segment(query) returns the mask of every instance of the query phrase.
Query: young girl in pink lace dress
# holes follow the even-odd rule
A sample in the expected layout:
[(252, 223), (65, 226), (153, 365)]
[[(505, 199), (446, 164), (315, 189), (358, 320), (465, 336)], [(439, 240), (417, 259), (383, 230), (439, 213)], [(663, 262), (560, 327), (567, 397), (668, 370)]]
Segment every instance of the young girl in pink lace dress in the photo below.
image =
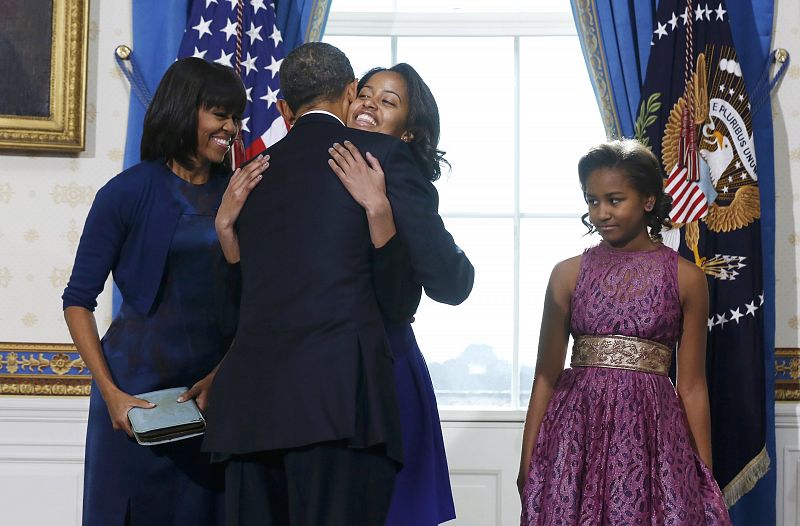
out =
[[(534, 385), (526, 420), (518, 485), (522, 496), (522, 526), (647, 525), (693, 526), (731, 524), (724, 500), (710, 470), (711, 458), (709, 407), (705, 370), (708, 293), (705, 273), (659, 241), (661, 228), (669, 225), (670, 197), (663, 192), (660, 164), (649, 150), (633, 140), (618, 140), (592, 148), (579, 162), (579, 178), (589, 210), (583, 222), (603, 240), (580, 255), (556, 264), (546, 292)], [(668, 376), (673, 349), (677, 348), (677, 393)], [(570, 369), (563, 369), (569, 334), (574, 338)]]

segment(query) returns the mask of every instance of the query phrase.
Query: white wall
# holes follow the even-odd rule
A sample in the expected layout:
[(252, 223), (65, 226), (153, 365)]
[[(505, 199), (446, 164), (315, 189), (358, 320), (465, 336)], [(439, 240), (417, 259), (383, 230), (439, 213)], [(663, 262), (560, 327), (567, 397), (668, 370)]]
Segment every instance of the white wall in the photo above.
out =
[[(106, 0), (91, 1), (87, 133), (87, 150), (79, 155), (0, 153), (0, 341), (39, 342), (69, 342), (61, 313), (60, 296), (71, 268), (80, 232), (96, 189), (121, 169), (129, 90), (112, 57), (115, 45), (130, 42), (130, 2)], [(0, 397), (0, 514), (3, 524), (71, 526), (79, 524), (83, 452), (87, 399)], [(447, 422), (443, 425), (459, 519), (451, 524), (477, 526), (518, 524), (519, 507), (515, 486), (521, 431), (520, 422)], [(777, 197), (777, 347), (800, 347), (800, 296), (797, 273), (800, 238), (800, 65), (792, 66), (774, 102)], [(777, 416), (778, 524), (800, 526), (800, 404), (778, 403)], [(800, 63), (800, 6), (793, 0), (778, 0), (774, 45), (787, 48)], [(102, 332), (110, 321), (110, 295), (101, 296), (98, 317)]]

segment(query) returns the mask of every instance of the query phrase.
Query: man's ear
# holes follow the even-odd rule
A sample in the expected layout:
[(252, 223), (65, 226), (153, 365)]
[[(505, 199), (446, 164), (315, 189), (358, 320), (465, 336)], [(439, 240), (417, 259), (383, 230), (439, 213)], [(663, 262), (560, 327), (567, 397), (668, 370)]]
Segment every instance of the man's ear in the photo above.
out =
[(346, 96), (348, 105), (353, 103), (357, 97), (357, 93), (358, 79), (354, 79), (351, 83), (349, 83), (346, 89)]
[(279, 112), (283, 118), (288, 127), (293, 126), (295, 119), (295, 114), (290, 108), (287, 102), (283, 99), (278, 99), (276, 104)]

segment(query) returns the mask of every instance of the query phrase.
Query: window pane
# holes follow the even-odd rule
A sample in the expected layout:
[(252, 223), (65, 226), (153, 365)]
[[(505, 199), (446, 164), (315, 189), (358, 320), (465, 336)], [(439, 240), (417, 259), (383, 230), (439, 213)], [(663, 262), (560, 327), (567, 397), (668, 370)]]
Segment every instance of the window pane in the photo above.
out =
[(339, 12), (394, 12), (396, 0), (336, 0), (331, 4), (330, 13)]
[(446, 224), (458, 244), (462, 247), (476, 269), (474, 288), (469, 298), (461, 305), (455, 307), (436, 303), (424, 297), (413, 325), (419, 344), (428, 364), (436, 391), (438, 403), (441, 408), (466, 407), (510, 407), (510, 395), (513, 348), (513, 222), (509, 219), (447, 219)]
[(335, 46), (345, 53), (350, 61), (357, 78), (362, 76), (365, 72), (374, 67), (378, 66), (389, 67), (391, 60), (391, 37), (383, 37), (344, 36), (324, 36), (323, 41)]
[[(452, 13), (489, 12), (496, 13), (519, 12), (570, 12), (570, 4), (565, 0), (494, 0), (487, 2), (456, 0), (397, 0), (397, 12), (435, 12), (439, 13), (448, 12)], [(353, 0), (347, 0), (348, 4)]]
[(520, 150), (521, 176), (520, 191), (521, 211), (532, 213), (557, 213), (582, 212), (585, 207), (579, 187), (577, 172), (577, 161), (590, 147), (605, 140), (605, 134), (577, 37), (573, 36), (544, 36), (520, 38), (521, 123)]
[(434, 94), (440, 111), (441, 121), (441, 135), (440, 148), (447, 152), (446, 157), (452, 165), (452, 175), (443, 175), (438, 187), (442, 196), (441, 211), (513, 212), (514, 128), (513, 89), (514, 83), (514, 59), (513, 38), (403, 37), (398, 39), (398, 61), (409, 63), (419, 72)]
[(584, 236), (586, 229), (578, 218), (571, 219), (522, 219), (520, 226), (520, 346), (519, 354), (520, 372), (520, 405), (523, 409), (528, 404), (533, 378), (533, 374), (538, 348), (539, 336), (545, 293), (550, 274), (555, 264), (565, 259), (581, 254), (584, 249), (599, 242), (598, 235)]

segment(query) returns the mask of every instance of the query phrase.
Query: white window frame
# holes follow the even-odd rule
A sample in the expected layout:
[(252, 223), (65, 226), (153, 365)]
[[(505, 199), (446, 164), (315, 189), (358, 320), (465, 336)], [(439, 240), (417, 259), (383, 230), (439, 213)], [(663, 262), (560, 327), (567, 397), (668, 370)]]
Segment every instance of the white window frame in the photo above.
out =
[(513, 345), (511, 399), (512, 409), (503, 410), (465, 409), (440, 409), (440, 419), (445, 422), (522, 422), (525, 418), (526, 408), (518, 407), (520, 396), (520, 365), (519, 361), (520, 315), (520, 221), (526, 218), (580, 218), (581, 214), (569, 213), (521, 213), (520, 208), (520, 89), (520, 38), (535, 36), (577, 36), (572, 13), (556, 12), (522, 13), (408, 13), (386, 12), (375, 13), (355, 12), (332, 12), (329, 16), (325, 31), (325, 36), (391, 37), (391, 64), (397, 64), (397, 37), (514, 37), (514, 108), (514, 172), (513, 176), (514, 198), (513, 213), (487, 213), (459, 212), (441, 213), (443, 218), (471, 219), (484, 218), (508, 218), (514, 221), (514, 248)]

